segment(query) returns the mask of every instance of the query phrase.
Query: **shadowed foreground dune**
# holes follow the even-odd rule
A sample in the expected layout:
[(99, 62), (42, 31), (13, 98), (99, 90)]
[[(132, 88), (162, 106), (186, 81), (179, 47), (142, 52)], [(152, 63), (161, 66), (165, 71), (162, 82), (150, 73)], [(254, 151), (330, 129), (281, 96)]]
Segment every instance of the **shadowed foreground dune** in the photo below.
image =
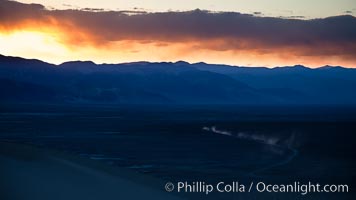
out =
[(0, 199), (5, 200), (32, 200), (30, 199), (39, 200), (62, 200), (83, 199), (87, 200), (98, 199), (144, 199), (148, 197), (155, 199), (179, 199), (165, 192), (163, 185), (156, 180), (142, 175), (139, 176), (133, 172), (123, 169), (117, 170), (92, 161), (53, 152), (45, 151), (32, 147), (9, 143), (1, 142), (0, 145)]

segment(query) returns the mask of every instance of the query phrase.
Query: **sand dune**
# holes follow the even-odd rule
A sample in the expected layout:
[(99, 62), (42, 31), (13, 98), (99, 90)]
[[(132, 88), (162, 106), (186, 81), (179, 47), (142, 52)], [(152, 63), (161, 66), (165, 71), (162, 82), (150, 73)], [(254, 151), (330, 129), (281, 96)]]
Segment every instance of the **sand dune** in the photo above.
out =
[(0, 199), (5, 200), (76, 200), (142, 199), (180, 199), (164, 191), (164, 184), (159, 181), (152, 178), (123, 169), (118, 169), (98, 163), (94, 161), (84, 159), (73, 156), (23, 145), (1, 142), (0, 147)]

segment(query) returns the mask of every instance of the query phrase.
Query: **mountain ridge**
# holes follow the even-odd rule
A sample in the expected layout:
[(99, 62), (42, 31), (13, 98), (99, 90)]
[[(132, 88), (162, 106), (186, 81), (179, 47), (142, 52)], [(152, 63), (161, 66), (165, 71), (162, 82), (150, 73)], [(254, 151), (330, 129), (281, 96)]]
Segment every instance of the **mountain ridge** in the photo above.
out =
[(91, 61), (72, 61), (56, 65), (33, 59), (26, 59), (15, 57), (0, 56), (0, 83), (1, 101), (20, 102), (36, 101), (62, 103), (95, 103), (118, 104), (136, 103), (141, 104), (221, 104), (258, 105), (311, 104), (322, 105), (327, 104), (356, 105), (356, 92), (354, 86), (356, 82), (356, 69), (350, 69), (337, 66), (333, 67), (327, 66), (315, 69), (308, 68), (300, 65), (272, 68), (260, 67), (256, 68), (200, 63), (190, 63), (182, 61), (174, 62), (140, 62), (113, 64), (96, 64)]
[(64, 66), (70, 64), (91, 64), (99, 66), (104, 65), (122, 65), (143, 64), (172, 64), (201, 65), (222, 66), (230, 67), (247, 68), (259, 68), (270, 69), (291, 68), (302, 68), (315, 70), (316, 69), (334, 68), (343, 69), (356, 69), (356, 68), (351, 68), (340, 66), (325, 65), (318, 67), (313, 68), (299, 64), (296, 64), (292, 66), (276, 66), (272, 67), (256, 66), (242, 66), (238, 65), (218, 64), (214, 64), (203, 62), (203, 61), (191, 63), (183, 60), (179, 60), (174, 62), (164, 62), (166, 61), (160, 62), (140, 61), (112, 63), (102, 63), (98, 64), (93, 61), (89, 60), (76, 60), (66, 61), (59, 64), (55, 64), (38, 59), (32, 58), (25, 58), (17, 56), (8, 56), (1, 54), (0, 53), (0, 58), (1, 60), (5, 58), (8, 59), (18, 59), (30, 61), (37, 61), (41, 62), (55, 66)]

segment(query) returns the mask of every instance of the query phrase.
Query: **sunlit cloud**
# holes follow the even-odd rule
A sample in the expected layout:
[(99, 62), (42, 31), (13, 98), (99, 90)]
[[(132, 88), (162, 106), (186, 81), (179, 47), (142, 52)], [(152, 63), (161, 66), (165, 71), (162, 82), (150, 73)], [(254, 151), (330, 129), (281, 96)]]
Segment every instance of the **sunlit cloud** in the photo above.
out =
[(58, 63), (70, 60), (92, 60), (99, 63), (105, 63), (126, 62), (142, 60), (151, 61), (170, 61), (185, 60), (191, 62), (223, 63), (227, 64), (253, 66), (275, 66), (301, 64), (313, 67), (325, 65), (341, 65), (351, 67), (356, 67), (356, 18), (352, 16), (339, 16), (322, 19), (306, 20), (287, 19), (267, 17), (259, 17), (232, 12), (213, 12), (197, 10), (182, 12), (141, 13), (131, 14), (121, 11), (102, 11), (64, 10), (47, 10), (42, 5), (34, 4), (25, 4), (9, 1), (0, 1), (0, 30), (1, 54), (43, 59), (50, 62)]

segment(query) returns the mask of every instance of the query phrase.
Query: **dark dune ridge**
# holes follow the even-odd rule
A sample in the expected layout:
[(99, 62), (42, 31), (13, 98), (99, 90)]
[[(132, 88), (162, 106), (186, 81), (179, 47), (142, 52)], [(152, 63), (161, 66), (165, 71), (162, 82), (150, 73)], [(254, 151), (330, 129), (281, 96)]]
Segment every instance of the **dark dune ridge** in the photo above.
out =
[(1, 176), (0, 185), (0, 199), (7, 200), (22, 200), (27, 199), (46, 200), (50, 199), (57, 200), (76, 200), (83, 199), (92, 200), (106, 199), (104, 200), (116, 199), (145, 199), (148, 197), (156, 199), (181, 199), (163, 191), (164, 184), (159, 181), (152, 178), (137, 174), (131, 171), (124, 169), (113, 168), (96, 162), (79, 158), (75, 156), (52, 151), (35, 148), (31, 146), (5, 142), (0, 142), (0, 172)]

